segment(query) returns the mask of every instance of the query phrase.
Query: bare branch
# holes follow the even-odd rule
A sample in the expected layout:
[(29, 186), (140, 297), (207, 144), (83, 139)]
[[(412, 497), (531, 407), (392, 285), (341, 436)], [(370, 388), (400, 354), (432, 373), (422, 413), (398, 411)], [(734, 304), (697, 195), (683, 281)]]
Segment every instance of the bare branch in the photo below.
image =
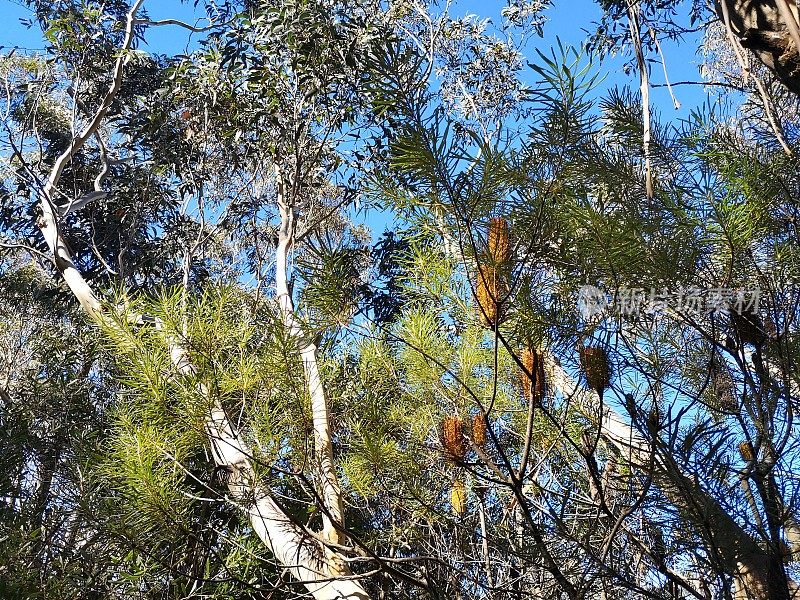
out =
[(144, 0), (137, 0), (128, 13), (124, 40), (114, 67), (112, 82), (100, 106), (94, 116), (79, 135), (74, 138), (69, 148), (62, 153), (55, 162), (44, 189), (44, 193), (48, 200), (52, 199), (52, 194), (59, 181), (65, 167), (91, 136), (96, 132), (121, 88), (124, 68), (129, 58), (128, 52), (132, 46), (134, 35), (135, 16)]
[(167, 26), (172, 25), (180, 27), (196, 33), (206, 32), (225, 24), (215, 24), (211, 23), (207, 26), (201, 27), (191, 25), (183, 21), (176, 19), (166, 19), (154, 21), (147, 19), (136, 19), (134, 24), (140, 25), (138, 24), (149, 26)]

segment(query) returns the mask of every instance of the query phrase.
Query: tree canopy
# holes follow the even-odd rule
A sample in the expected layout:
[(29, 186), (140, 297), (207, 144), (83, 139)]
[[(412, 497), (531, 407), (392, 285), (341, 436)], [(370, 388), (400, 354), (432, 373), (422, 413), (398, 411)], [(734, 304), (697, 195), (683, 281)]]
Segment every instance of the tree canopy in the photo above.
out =
[[(0, 54), (0, 469), (0, 594), (3, 598), (192, 599), (612, 599), (790, 600), (800, 587), (800, 437), (793, 421), (800, 404), (799, 118), (800, 26), (796, 4), (785, 0), (698, 2), (601, 0), (601, 16), (577, 48), (548, 36), (548, 16), (571, 8), (564, 0), (512, 0), (485, 8), (495, 16), (466, 14), (457, 3), (413, 0), (230, 0), (193, 3), (199, 21), (151, 18), (147, 1), (25, 0), (45, 49)], [(651, 97), (654, 77), (676, 48), (702, 62), (696, 82), (707, 97), (682, 120), (665, 118)], [(155, 30), (166, 27), (186, 41), (183, 53), (164, 52), (146, 45)], [(614, 57), (630, 77), (603, 78)]]

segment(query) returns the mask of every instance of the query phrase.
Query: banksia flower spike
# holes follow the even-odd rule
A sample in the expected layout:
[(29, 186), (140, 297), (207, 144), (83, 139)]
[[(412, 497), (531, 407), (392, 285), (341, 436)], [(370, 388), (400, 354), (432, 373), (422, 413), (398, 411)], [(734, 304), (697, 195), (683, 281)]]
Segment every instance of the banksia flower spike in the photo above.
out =
[(442, 436), (445, 456), (449, 460), (455, 462), (460, 462), (464, 460), (466, 452), (465, 441), (463, 435), (463, 422), (461, 418), (457, 416), (446, 416), (442, 425)]
[(544, 397), (545, 389), (544, 357), (541, 352), (531, 347), (527, 347), (523, 350), (521, 361), (526, 370), (520, 370), (520, 378), (525, 398), (541, 407)]
[(479, 446), (484, 446), (487, 441), (487, 430), (486, 421), (483, 415), (479, 413), (474, 416), (472, 424), (472, 438), (475, 444)]
[(586, 347), (580, 346), (579, 351), (580, 365), (589, 388), (597, 391), (601, 399), (604, 391), (608, 386), (610, 382), (610, 368), (607, 355), (603, 348), (595, 346), (590, 346)]
[(753, 448), (749, 442), (745, 441), (745, 442), (740, 443), (738, 447), (740, 455), (744, 461), (749, 462), (753, 460), (754, 456)]
[(479, 265), (476, 281), (476, 294), (479, 316), (483, 325), (488, 328), (492, 329), (504, 320), (504, 309), (502, 304), (508, 292), (508, 288), (504, 278), (493, 266)]
[(462, 516), (466, 511), (467, 505), (467, 495), (464, 483), (457, 478), (453, 483), (451, 491), (451, 505), (455, 513)]
[(488, 231), (487, 249), (489, 259), (492, 265), (499, 270), (504, 271), (509, 265), (511, 257), (511, 250), (509, 240), (509, 226), (507, 221), (501, 217), (495, 217), (490, 220)]
[(527, 400), (530, 400), (533, 388), (534, 380), (536, 373), (536, 358), (535, 351), (529, 347), (525, 347), (520, 358), (524, 369), (520, 369), (519, 376), (524, 395)]

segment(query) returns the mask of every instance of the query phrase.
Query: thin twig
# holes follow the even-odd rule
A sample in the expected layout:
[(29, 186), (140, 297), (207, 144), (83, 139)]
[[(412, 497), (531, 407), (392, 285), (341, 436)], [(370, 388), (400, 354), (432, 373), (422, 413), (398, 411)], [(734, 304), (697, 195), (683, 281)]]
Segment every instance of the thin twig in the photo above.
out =
[(199, 33), (209, 31), (220, 26), (212, 23), (207, 26), (201, 27), (191, 25), (177, 19), (166, 19), (154, 21), (147, 19), (136, 19), (134, 23), (149, 26), (162, 26), (175, 25), (195, 33)]
[(743, 90), (742, 86), (724, 82), (715, 82), (693, 81), (679, 81), (681, 82), (676, 82), (660, 84), (652, 83), (649, 85), (654, 88), (672, 87), (692, 85), (725, 87), (739, 91)]
[(665, 57), (654, 29), (650, 26), (649, 31), (661, 60), (665, 79), (665, 84), (670, 94), (675, 110), (680, 109), (681, 105), (679, 101), (676, 98), (672, 90), (672, 86), (669, 80)]

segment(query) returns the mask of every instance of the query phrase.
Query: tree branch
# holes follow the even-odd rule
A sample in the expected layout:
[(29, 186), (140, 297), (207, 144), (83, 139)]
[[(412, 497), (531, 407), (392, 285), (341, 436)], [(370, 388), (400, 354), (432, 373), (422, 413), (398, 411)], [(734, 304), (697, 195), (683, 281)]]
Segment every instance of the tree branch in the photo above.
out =
[(293, 303), (288, 284), (288, 252), (294, 242), (295, 230), (295, 216), (293, 207), (286, 197), (286, 182), (280, 168), (276, 165), (275, 170), (277, 181), (277, 201), (281, 219), (276, 250), (276, 297), (284, 319), (284, 323), (290, 334), (297, 342), (303, 362), (306, 381), (310, 397), (314, 435), (314, 448), (322, 499), (328, 514), (323, 514), (323, 537), (335, 543), (342, 543), (343, 539), (340, 532), (344, 527), (344, 515), (342, 499), (334, 465), (328, 405), (319, 371), (315, 345), (307, 339), (294, 315)]
[[(774, 582), (768, 566), (771, 557), (739, 526), (727, 512), (690, 477), (681, 471), (679, 466), (659, 452), (657, 447), (648, 441), (623, 420), (615, 411), (605, 405), (598, 424), (602, 436), (619, 450), (629, 464), (645, 469), (673, 504), (687, 512), (700, 528), (707, 531), (725, 563), (725, 568), (759, 599), (771, 599)], [(597, 420), (599, 399), (594, 393), (580, 388), (552, 356), (547, 358), (546, 367), (554, 386), (561, 394), (574, 399), (576, 403), (576, 409), (592, 420)]]

